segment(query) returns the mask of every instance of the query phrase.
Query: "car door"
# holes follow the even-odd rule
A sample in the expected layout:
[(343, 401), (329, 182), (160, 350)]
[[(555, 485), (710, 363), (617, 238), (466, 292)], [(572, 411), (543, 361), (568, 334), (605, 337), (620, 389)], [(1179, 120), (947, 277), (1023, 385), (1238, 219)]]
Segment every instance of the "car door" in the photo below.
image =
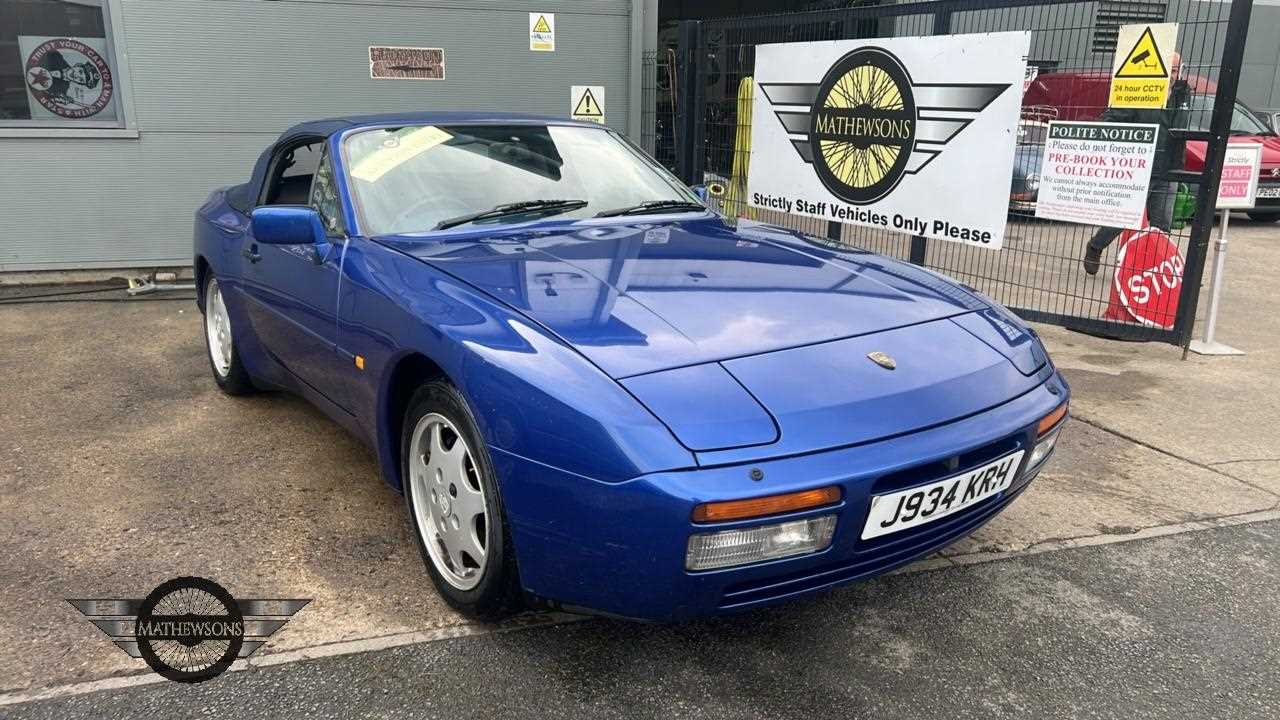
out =
[[(245, 240), (243, 272), (247, 314), (267, 352), (296, 377), (341, 407), (336, 350), (336, 305), (342, 258), (346, 240), (333, 182), (332, 165), (325, 151), (321, 151), (320, 163), (311, 179), (309, 195), (304, 198), (288, 197), (287, 193), (269, 192), (268, 201), (286, 200), (270, 204), (293, 204), (287, 201), (303, 199), (320, 214), (330, 240), (328, 247), (322, 249), (310, 242), (294, 245), (272, 245), (256, 243), (250, 228)], [(287, 178), (279, 177), (276, 182), (287, 182)]]

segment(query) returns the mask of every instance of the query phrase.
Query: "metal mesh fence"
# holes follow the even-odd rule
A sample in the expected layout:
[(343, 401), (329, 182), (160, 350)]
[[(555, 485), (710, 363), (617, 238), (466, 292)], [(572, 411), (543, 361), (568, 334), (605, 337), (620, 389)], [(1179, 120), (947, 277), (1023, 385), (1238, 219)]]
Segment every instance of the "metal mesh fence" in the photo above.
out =
[(675, 72), (675, 52), (672, 48), (658, 51), (646, 51), (642, 58), (642, 86), (643, 94), (641, 139), (643, 148), (666, 167), (675, 167), (675, 135), (676, 109), (674, 100)]
[[(1189, 339), (1212, 216), (1210, 190), (1216, 195), (1217, 168), (1202, 177), (1199, 171), (1218, 157), (1228, 135), (1245, 135), (1255, 122), (1245, 109), (1214, 115), (1215, 106), (1235, 104), (1235, 82), (1219, 83), (1225, 56), (1230, 70), (1237, 75), (1245, 27), (1230, 27), (1233, 8), (1250, 0), (1142, 2), (1133, 23), (1158, 19), (1179, 23), (1177, 47), (1181, 62), (1182, 101), (1185, 107), (1156, 149), (1170, 158), (1170, 172), (1159, 172), (1151, 179), (1150, 223), (1166, 229), (1185, 261), (1160, 277), (1155, 290), (1181, 295), (1177, 315), (1142, 319), (1117, 313), (1110, 300), (1120, 242), (1102, 242), (1120, 232), (1094, 226), (1043, 220), (1034, 217), (1038, 174), (1047, 123), (1053, 120), (1104, 121), (1117, 26), (1127, 22), (1122, 3), (1045, 0), (942, 0), (704, 21), (682, 35), (680, 79), (697, 86), (675, 89), (670, 128), (676, 149), (674, 163), (661, 153), (658, 158), (694, 182), (720, 181), (729, 189), (719, 202), (726, 215), (769, 222), (931, 267), (980, 290), (1029, 319), (1057, 323), (1116, 337), (1182, 343)], [(1038, 73), (1024, 93), (1003, 249), (996, 251), (865, 226), (842, 224), (748, 207), (746, 185), (750, 139), (752, 78), (756, 44), (863, 38), (883, 38), (1010, 31), (1031, 31), (1029, 63)], [(993, 192), (993, 188), (968, 187), (965, 177), (955, 177), (954, 193)], [(693, 115), (677, 125), (674, 104), (681, 101)], [(1085, 265), (1090, 240), (1101, 250), (1096, 265)]]

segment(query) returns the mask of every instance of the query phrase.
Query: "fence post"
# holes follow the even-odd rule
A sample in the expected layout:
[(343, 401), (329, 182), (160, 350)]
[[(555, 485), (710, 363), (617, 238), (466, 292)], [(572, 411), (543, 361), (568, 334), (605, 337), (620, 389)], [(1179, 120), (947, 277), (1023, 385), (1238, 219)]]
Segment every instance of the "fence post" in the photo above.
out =
[[(911, 238), (909, 261), (914, 264), (923, 266), (926, 260), (928, 241), (924, 236), (917, 235)], [(948, 9), (940, 9), (934, 12), (934, 21), (932, 31), (932, 35), (948, 35), (951, 30), (952, 10)]]
[[(853, 39), (859, 37), (858, 23), (853, 17), (845, 17), (841, 23), (841, 31), (839, 39), (844, 40)], [(843, 224), (838, 221), (828, 221), (826, 228), (826, 237), (834, 242), (838, 244), (842, 242), (842, 230)]]
[(1195, 214), (1180, 294), (1174, 333), (1186, 357), (1193, 334), (1199, 296), (1212, 226), (1214, 221), (1220, 178), (1234, 110), (1253, 0), (1232, 0), (1217, 83), (1217, 88), (1209, 130), (1211, 137), (1208, 143), (1197, 199)]
[(704, 123), (705, 109), (703, 81), (702, 75), (705, 68), (706, 58), (702, 39), (701, 22), (696, 20), (680, 21), (678, 32), (678, 55), (676, 99), (678, 104), (677, 113), (680, 120), (676, 140), (676, 160), (678, 176), (688, 185), (702, 184), (702, 167), (705, 155), (704, 138), (705, 127)]

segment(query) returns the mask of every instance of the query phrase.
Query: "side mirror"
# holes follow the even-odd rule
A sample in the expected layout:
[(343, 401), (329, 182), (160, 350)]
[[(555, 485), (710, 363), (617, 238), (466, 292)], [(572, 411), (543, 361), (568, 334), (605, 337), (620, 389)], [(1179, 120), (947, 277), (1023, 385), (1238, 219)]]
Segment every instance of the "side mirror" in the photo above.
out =
[(708, 187), (703, 184), (690, 186), (690, 188), (702, 203), (706, 204), (709, 199)]
[(322, 221), (317, 211), (311, 207), (295, 205), (279, 205), (254, 208), (251, 218), (251, 231), (254, 239), (261, 244), (284, 245), (313, 244), (317, 246), (327, 245), (329, 241)]

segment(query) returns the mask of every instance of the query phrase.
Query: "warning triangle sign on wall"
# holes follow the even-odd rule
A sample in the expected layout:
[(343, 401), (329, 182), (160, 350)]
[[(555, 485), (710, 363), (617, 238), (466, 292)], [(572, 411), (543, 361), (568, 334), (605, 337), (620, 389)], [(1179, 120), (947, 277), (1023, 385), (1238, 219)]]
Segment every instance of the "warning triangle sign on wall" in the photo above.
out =
[(1146, 27), (1143, 32), (1115, 74), (1115, 78), (1168, 78), (1169, 72), (1150, 27)]
[(588, 89), (584, 93), (574, 109), (572, 114), (576, 117), (602, 117), (603, 113), (597, 101), (591, 91)]
[(552, 32), (549, 24), (544, 16), (539, 16), (533, 28), (533, 32), (546, 33)]

